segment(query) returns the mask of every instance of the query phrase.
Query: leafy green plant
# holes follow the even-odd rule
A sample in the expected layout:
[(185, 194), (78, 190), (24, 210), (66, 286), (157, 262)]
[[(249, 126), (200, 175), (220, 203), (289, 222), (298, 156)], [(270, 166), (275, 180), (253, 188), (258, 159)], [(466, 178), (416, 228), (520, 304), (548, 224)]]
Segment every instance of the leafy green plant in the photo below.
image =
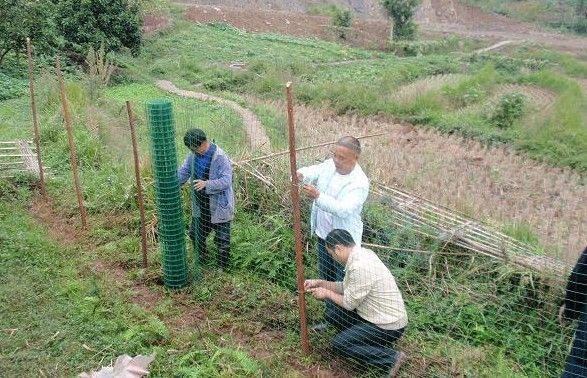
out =
[(490, 118), (491, 123), (500, 128), (509, 128), (522, 116), (525, 99), (524, 95), (520, 93), (510, 93), (502, 96), (499, 101), (496, 108)]
[(351, 26), (352, 22), (352, 14), (350, 10), (346, 9), (340, 9), (338, 7), (336, 12), (332, 18), (332, 23), (335, 29), (338, 33), (339, 38), (346, 39), (348, 30)]
[(12, 77), (6, 75), (2, 72), (0, 72), (0, 101), (16, 98), (25, 94), (27, 89), (27, 84), (25, 80), (20, 79), (16, 79)]
[(411, 40), (415, 38), (417, 27), (414, 21), (414, 17), (415, 11), (419, 3), (419, 0), (381, 0), (381, 4), (388, 15), (393, 21), (393, 40)]

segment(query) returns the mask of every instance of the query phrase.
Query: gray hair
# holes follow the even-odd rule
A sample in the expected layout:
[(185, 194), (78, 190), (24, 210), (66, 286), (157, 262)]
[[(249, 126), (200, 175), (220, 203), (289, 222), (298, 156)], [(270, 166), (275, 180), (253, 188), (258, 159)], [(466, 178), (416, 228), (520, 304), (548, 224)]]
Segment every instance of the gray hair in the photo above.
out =
[(336, 143), (336, 145), (342, 146), (347, 148), (359, 155), (361, 154), (361, 148), (360, 141), (356, 138), (352, 136), (344, 136), (339, 139)]

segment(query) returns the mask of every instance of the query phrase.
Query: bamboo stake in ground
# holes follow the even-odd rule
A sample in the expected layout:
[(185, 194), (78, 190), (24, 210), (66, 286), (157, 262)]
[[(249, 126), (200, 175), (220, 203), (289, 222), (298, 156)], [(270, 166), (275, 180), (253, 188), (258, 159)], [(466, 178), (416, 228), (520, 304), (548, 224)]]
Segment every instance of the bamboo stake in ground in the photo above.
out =
[(297, 177), (296, 149), (295, 144), (295, 128), (293, 114), (293, 103), (291, 81), (286, 84), (289, 139), (290, 167), (291, 171), (291, 193), (293, 209), (293, 222), (295, 247), (298, 296), (298, 303), (300, 319), (300, 328), (303, 354), (309, 355), (310, 351), (308, 336), (306, 313), (306, 305), (304, 291), (303, 243), (302, 242), (300, 201), (299, 192), (299, 181)]
[(44, 176), (44, 171), (42, 163), (40, 143), (39, 127), (38, 122), (34, 90), (34, 78), (32, 56), (32, 49), (30, 39), (28, 36), (26, 40), (27, 42), (28, 70), (29, 74), (29, 85), (31, 101), (31, 107), (33, 124), (34, 138), (35, 145), (36, 149), (37, 161), (39, 173), (41, 195), (46, 198), (46, 192)]
[(76, 152), (76, 149), (73, 137), (73, 130), (72, 123), (66, 96), (64, 80), (60, 65), (60, 59), (57, 55), (56, 60), (56, 72), (58, 77), (63, 111), (63, 115), (67, 132), (69, 146), (70, 148), (70, 158), (74, 181), (74, 185), (79, 207), (82, 226), (83, 230), (87, 230), (87, 217), (82, 195), (78, 171)]
[(127, 112), (128, 114), (134, 160), (135, 172), (135, 176), (137, 187), (137, 195), (140, 213), (140, 226), (143, 260), (143, 268), (147, 269), (147, 248), (146, 225), (143, 194), (140, 171), (140, 164), (138, 156), (138, 150), (135, 131), (133, 114), (130, 102), (126, 101)]

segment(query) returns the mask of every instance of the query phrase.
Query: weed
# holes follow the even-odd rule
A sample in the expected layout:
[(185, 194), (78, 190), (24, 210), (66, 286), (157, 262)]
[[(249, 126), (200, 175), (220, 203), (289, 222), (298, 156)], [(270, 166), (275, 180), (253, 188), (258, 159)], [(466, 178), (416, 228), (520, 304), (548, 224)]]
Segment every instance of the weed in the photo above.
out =
[(520, 93), (510, 93), (504, 95), (500, 98), (496, 108), (490, 118), (490, 122), (500, 128), (508, 128), (513, 126), (514, 122), (521, 118), (525, 100), (525, 96)]

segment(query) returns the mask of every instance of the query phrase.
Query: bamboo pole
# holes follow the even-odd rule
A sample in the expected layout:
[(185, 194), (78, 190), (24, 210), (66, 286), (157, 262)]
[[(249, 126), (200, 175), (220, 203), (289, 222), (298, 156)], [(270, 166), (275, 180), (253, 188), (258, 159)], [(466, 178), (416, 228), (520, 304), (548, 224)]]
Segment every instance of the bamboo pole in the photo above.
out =
[(140, 164), (138, 156), (138, 148), (137, 146), (135, 130), (133, 114), (130, 102), (126, 100), (126, 106), (128, 115), (134, 161), (135, 171), (135, 176), (137, 188), (137, 196), (140, 213), (140, 224), (141, 240), (143, 263), (143, 268), (147, 269), (147, 253), (148, 255), (146, 232), (146, 224), (145, 215), (143, 194), (140, 170)]
[[(248, 163), (261, 160), (265, 160), (271, 158), (285, 155), (290, 153), (289, 149), (282, 151), (266, 155), (248, 159), (242, 160), (236, 163)], [(322, 147), (334, 144), (337, 142), (335, 141), (328, 141), (330, 142), (325, 142), (313, 145), (301, 147), (295, 149), (296, 152)], [(384, 132), (380, 132), (378, 133), (365, 135), (357, 137), (357, 139), (362, 139), (380, 136), (388, 134)]]
[(34, 89), (34, 77), (32, 55), (32, 50), (30, 38), (26, 37), (27, 47), (28, 64), (29, 80), (29, 87), (31, 100), (31, 107), (33, 124), (34, 138), (35, 148), (36, 146), (37, 163), (39, 168), (39, 172), (40, 186), (41, 195), (46, 198), (46, 191), (44, 175), (41, 155), (39, 127), (37, 113)]
[(293, 209), (293, 222), (295, 246), (298, 299), (298, 304), (300, 319), (300, 331), (303, 354), (309, 356), (310, 350), (308, 335), (306, 312), (306, 305), (304, 291), (303, 243), (302, 241), (301, 220), (300, 200), (299, 191), (299, 181), (297, 175), (297, 170), (295, 140), (295, 130), (293, 110), (292, 87), (292, 82), (286, 84), (287, 105), (289, 140), (290, 167), (292, 180), (291, 181), (291, 193)]
[(74, 181), (74, 186), (78, 202), (82, 226), (83, 230), (87, 230), (87, 215), (83, 200), (80, 183), (78, 171), (75, 143), (73, 137), (73, 128), (66, 95), (63, 75), (61, 71), (60, 60), (59, 56), (56, 56), (55, 60), (56, 64), (56, 72), (58, 77), (64, 118), (70, 150), (70, 158)]

